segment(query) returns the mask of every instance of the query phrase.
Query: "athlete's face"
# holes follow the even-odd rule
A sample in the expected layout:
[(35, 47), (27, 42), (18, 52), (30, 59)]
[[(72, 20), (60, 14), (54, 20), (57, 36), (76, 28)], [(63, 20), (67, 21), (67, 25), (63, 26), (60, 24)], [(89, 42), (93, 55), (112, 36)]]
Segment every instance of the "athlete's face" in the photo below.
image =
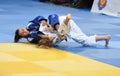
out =
[(29, 35), (29, 31), (23, 28), (20, 28), (18, 33), (21, 37), (25, 37)]

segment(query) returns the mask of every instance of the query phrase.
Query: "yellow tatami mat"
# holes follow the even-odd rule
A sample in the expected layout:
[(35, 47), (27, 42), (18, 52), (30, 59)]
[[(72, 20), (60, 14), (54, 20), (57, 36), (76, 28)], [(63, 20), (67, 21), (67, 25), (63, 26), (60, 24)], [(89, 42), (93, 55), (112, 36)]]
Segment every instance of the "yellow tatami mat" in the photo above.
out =
[(48, 49), (46, 49), (36, 48), (36, 45), (24, 43), (1, 43), (0, 46), (0, 76), (120, 76), (120, 68), (119, 68), (109, 65), (99, 62), (93, 60), (80, 56), (67, 52), (60, 50), (52, 48)]

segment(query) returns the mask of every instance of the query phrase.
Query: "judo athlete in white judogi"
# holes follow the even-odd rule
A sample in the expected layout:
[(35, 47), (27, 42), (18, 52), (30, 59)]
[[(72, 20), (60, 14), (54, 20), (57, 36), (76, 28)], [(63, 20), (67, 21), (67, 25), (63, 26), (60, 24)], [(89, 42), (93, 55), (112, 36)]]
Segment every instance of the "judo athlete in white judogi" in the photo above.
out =
[(84, 33), (82, 31), (77, 25), (71, 18), (71, 14), (69, 14), (66, 16), (59, 16), (55, 14), (50, 15), (48, 17), (49, 21), (49, 25), (50, 23), (52, 27), (60, 33), (64, 35), (67, 35), (67, 37), (71, 38), (78, 43), (82, 44), (84, 46), (95, 46), (97, 41), (101, 40), (105, 40), (105, 46), (107, 46), (109, 42), (109, 39), (112, 37), (110, 35), (100, 36), (95, 35), (91, 36), (88, 36)]

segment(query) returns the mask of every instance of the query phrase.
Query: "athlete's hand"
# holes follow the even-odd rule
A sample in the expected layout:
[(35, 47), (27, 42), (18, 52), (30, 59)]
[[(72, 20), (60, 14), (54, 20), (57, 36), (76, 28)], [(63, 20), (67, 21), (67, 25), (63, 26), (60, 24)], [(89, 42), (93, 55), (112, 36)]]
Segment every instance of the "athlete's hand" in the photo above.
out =
[(53, 36), (49, 36), (49, 40), (50, 42), (53, 41), (54, 37)]
[(52, 28), (48, 27), (47, 28), (46, 26), (45, 31), (53, 33), (54, 32)]
[(61, 35), (59, 36), (60, 40), (65, 40), (67, 37), (65, 35)]

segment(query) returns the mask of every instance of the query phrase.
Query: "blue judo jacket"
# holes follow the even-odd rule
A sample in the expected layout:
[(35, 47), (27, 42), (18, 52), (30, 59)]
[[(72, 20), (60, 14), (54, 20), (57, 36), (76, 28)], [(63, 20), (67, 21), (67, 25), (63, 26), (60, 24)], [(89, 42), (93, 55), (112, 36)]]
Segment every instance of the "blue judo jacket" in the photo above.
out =
[(39, 24), (41, 20), (45, 20), (47, 23), (47, 19), (46, 19), (42, 16), (37, 16), (37, 17), (30, 21), (29, 22), (26, 28), (26, 29), (30, 31), (35, 30), (37, 30), (37, 32), (40, 26)]
[(25, 38), (29, 41), (27, 42), (34, 43), (38, 43), (42, 38), (38, 35), (43, 35), (45, 34), (40, 31), (36, 31), (32, 30), (34, 31), (29, 32), (31, 33)]

